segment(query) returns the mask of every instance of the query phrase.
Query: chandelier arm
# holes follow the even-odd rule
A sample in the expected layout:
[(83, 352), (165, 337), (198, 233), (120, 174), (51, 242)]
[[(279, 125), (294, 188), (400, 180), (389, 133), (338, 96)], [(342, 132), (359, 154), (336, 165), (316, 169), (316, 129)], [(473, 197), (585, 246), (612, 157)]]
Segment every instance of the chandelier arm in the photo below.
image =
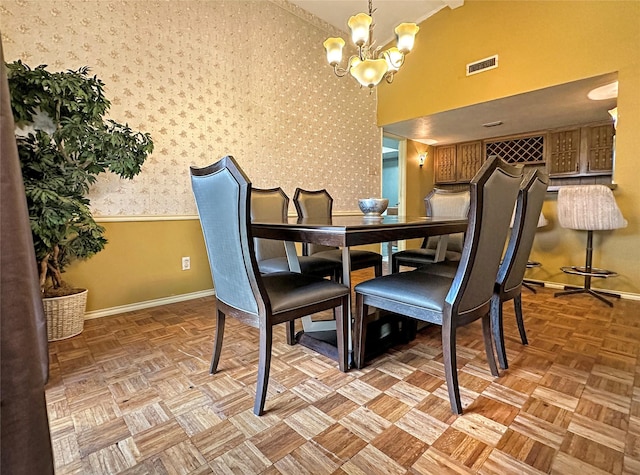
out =
[(396, 64), (394, 61), (394, 67), (395, 65), (396, 69), (400, 69), (403, 65), (405, 60), (405, 55), (401, 53), (400, 57), (397, 62)]
[(343, 68), (336, 64), (334, 67), (334, 74), (339, 77), (344, 77), (349, 71), (348, 67), (347, 69)]

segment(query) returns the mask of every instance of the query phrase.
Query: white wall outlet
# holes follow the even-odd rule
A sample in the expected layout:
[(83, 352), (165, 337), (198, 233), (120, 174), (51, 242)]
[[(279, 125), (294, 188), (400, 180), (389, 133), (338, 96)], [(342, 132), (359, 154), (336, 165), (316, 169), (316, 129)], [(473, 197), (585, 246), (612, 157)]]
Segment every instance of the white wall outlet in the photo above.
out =
[(186, 256), (188, 257), (182, 257), (182, 270), (190, 270), (190, 257)]

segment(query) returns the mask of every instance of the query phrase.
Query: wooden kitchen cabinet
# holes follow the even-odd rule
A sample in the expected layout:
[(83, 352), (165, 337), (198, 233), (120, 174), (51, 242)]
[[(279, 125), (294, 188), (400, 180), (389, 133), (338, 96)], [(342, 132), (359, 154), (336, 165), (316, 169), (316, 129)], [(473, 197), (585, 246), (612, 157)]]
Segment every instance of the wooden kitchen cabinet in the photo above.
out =
[(434, 167), (435, 169), (435, 181), (438, 184), (451, 183), (462, 183), (469, 182), (480, 168), (483, 161), (482, 141), (476, 141), (474, 142), (436, 147)]
[(456, 145), (451, 145), (449, 146), (442, 146), (436, 147), (434, 165), (435, 179), (435, 183), (456, 183)]
[(594, 174), (598, 175), (611, 174), (613, 169), (613, 139), (615, 131), (612, 124), (608, 123), (559, 131), (553, 131), (548, 134), (548, 153), (549, 173), (550, 177), (559, 176), (580, 176)]
[(456, 182), (470, 182), (482, 165), (483, 161), (483, 149), (481, 141), (459, 144), (456, 146)]
[(588, 148), (585, 173), (593, 173), (612, 172), (613, 168), (614, 136), (615, 130), (612, 124), (588, 127), (587, 134)]
[(554, 132), (549, 133), (547, 142), (549, 171), (549, 175), (556, 175), (577, 174), (580, 170), (580, 129), (574, 129), (570, 130)]

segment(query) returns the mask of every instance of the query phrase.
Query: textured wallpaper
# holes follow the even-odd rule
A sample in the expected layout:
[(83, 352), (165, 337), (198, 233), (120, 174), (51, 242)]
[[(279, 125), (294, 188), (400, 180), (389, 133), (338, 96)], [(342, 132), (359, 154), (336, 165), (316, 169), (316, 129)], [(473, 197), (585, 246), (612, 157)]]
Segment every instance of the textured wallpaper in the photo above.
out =
[(20, 59), (32, 67), (47, 63), (50, 70), (76, 69), (87, 64), (106, 84), (106, 93), (112, 104), (110, 117), (152, 135), (156, 149), (134, 181), (104, 176), (93, 188), (90, 196), (95, 216), (192, 215), (196, 213), (189, 180), (188, 165), (206, 166), (225, 154), (233, 154), (256, 187), (282, 187), (291, 198), (297, 185), (309, 189), (327, 188), (334, 198), (335, 211), (357, 210), (357, 198), (380, 195), (381, 131), (376, 125), (376, 96), (359, 87), (352, 78), (336, 78), (326, 62), (322, 43), (327, 36), (338, 34), (332, 27), (283, 0), (241, 1), (196, 0), (74, 0), (60, 1), (28, 0), (0, 0), (0, 24), (6, 62)]

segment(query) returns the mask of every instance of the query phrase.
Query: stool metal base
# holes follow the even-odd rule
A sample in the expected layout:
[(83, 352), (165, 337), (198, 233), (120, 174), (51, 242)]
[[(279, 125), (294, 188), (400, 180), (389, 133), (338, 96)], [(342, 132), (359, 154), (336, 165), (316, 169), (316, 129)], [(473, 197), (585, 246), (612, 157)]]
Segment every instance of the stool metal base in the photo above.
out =
[(545, 287), (544, 283), (542, 282), (535, 281), (524, 279), (522, 283), (522, 286), (526, 288), (535, 294), (538, 291), (532, 286), (539, 286), (543, 288)]
[[(523, 279), (522, 286), (526, 288), (535, 294), (537, 292), (533, 285), (538, 285), (536, 286), (544, 287), (544, 283), (530, 280), (526, 279)], [(526, 265), (527, 270), (528, 269), (537, 267), (541, 267), (541, 263), (540, 262), (532, 261), (528, 261)]]
[(564, 287), (565, 291), (555, 293), (554, 297), (573, 294), (586, 293), (598, 299), (610, 307), (613, 307), (613, 303), (604, 297), (605, 296), (620, 298), (619, 294), (596, 290), (591, 289), (591, 278), (605, 278), (617, 276), (618, 274), (612, 271), (596, 268), (592, 266), (592, 254), (593, 248), (592, 244), (593, 236), (593, 230), (588, 230), (587, 235), (586, 260), (584, 266), (575, 266), (561, 267), (562, 271), (568, 274), (576, 275), (580, 275), (584, 277), (584, 286), (580, 287), (568, 285)]
[(613, 277), (619, 275), (615, 272), (604, 269), (595, 268), (593, 267), (589, 268), (582, 266), (571, 266), (567, 267), (561, 267), (562, 271), (569, 274), (602, 278)]
[(554, 297), (565, 295), (577, 294), (582, 293), (586, 293), (595, 297), (610, 307), (613, 307), (613, 303), (607, 299), (602, 296), (606, 296), (616, 298), (620, 298), (622, 297), (618, 294), (594, 290), (590, 288), (583, 288), (579, 287), (565, 286), (564, 288), (569, 290), (558, 292), (554, 294)]

